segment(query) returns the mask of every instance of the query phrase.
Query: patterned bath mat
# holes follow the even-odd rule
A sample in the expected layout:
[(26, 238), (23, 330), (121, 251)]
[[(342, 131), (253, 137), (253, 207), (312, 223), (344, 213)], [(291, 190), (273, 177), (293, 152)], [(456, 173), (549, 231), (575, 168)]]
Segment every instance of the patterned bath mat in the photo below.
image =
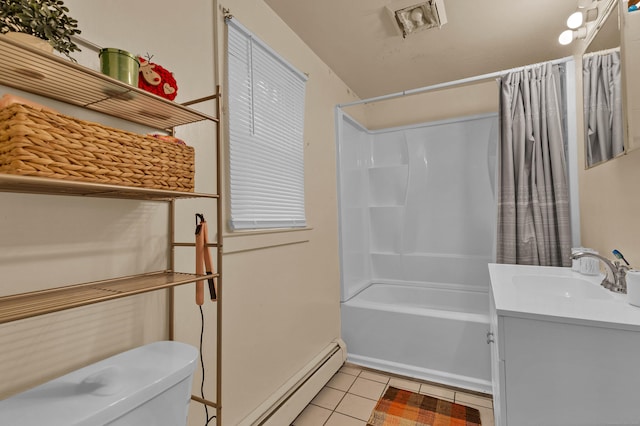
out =
[(481, 426), (479, 410), (473, 408), (405, 390), (389, 387), (377, 404), (366, 426)]

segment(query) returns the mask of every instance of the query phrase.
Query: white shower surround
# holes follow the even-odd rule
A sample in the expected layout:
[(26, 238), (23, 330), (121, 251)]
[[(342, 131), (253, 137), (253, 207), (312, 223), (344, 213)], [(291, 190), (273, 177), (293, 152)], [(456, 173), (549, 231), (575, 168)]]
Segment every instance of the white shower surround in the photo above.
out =
[(338, 154), (342, 281), (342, 329), (350, 361), (405, 375), (486, 392), (491, 390), (489, 352), (487, 343), (489, 278), (487, 264), (494, 260), (495, 218), (495, 171), (498, 124), (497, 114), (488, 114), (374, 131), (369, 131), (338, 110)]

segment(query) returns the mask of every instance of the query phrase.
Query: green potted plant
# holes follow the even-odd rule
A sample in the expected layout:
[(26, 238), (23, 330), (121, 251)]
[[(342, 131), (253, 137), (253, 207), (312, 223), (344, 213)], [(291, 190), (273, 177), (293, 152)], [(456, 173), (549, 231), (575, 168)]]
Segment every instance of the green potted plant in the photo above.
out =
[(68, 16), (69, 10), (61, 0), (1, 0), (0, 5), (0, 34), (15, 33), (22, 33), (34, 36), (44, 40), (56, 50), (73, 60), (69, 53), (80, 50), (70, 37), (81, 32), (77, 27), (78, 21)]

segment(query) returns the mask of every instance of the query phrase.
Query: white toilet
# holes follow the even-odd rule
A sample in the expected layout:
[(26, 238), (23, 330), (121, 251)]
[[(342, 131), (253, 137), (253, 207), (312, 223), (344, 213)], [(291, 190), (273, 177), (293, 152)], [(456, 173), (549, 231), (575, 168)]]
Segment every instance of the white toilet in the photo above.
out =
[(162, 341), (153, 343), (122, 353), (75, 371), (0, 402), (0, 425), (31, 426), (143, 426), (186, 426), (187, 414), (193, 376), (198, 356), (197, 349), (184, 343), (169, 341)]

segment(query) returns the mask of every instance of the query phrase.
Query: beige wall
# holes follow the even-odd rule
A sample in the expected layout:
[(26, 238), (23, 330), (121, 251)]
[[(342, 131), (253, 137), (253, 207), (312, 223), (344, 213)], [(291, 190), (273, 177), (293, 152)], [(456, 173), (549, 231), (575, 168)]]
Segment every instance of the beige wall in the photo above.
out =
[[(181, 3), (179, 16), (174, 1), (151, 2), (66, 0), (75, 18), (79, 19), (85, 37), (101, 45), (154, 54), (154, 60), (175, 72), (179, 85), (179, 102), (214, 93), (217, 73), (222, 76), (224, 32), (220, 10), (224, 6), (247, 27), (309, 77), (305, 118), (305, 177), (308, 230), (274, 234), (234, 234), (225, 239), (224, 273), (223, 424), (236, 424), (316, 355), (330, 340), (339, 337), (339, 280), (334, 127), (334, 105), (355, 100), (355, 96), (261, 0), (230, 0), (216, 5), (207, 0), (190, 0)], [(167, 212), (163, 203), (121, 202), (0, 193), (0, 290), (2, 294), (101, 278), (126, 272), (162, 268), (166, 261), (166, 250), (148, 252), (148, 237), (160, 248), (166, 244)], [(4, 397), (81, 366), (126, 349), (166, 337), (166, 303), (161, 293), (88, 307), (0, 326), (0, 397)], [(604, 253), (618, 247), (631, 261), (640, 259), (640, 246), (635, 240), (639, 226), (635, 216), (640, 198), (635, 186), (640, 174), (640, 153), (634, 152), (619, 159), (580, 173), (583, 243)], [(497, 111), (497, 92), (492, 81), (345, 111), (362, 123), (377, 128)], [(210, 147), (211, 125), (179, 130), (178, 135), (197, 145), (197, 191), (208, 192), (214, 185), (207, 159), (214, 160)], [(190, 285), (177, 290), (178, 318), (176, 326), (178, 337), (195, 344), (200, 324)], [(196, 202), (179, 206), (178, 238), (189, 242), (192, 237), (193, 211), (212, 211), (213, 206)], [(206, 328), (207, 389), (213, 389), (214, 355), (213, 339), (215, 304), (205, 304)], [(191, 424), (203, 424), (202, 406), (192, 403)], [(177, 261), (186, 268), (192, 267), (191, 253), (179, 252)], [(94, 55), (87, 51), (80, 63), (96, 67)], [(214, 36), (218, 38), (219, 66), (214, 68)], [(88, 234), (98, 220), (100, 232)], [(210, 112), (211, 103), (197, 106)], [(151, 222), (140, 223), (139, 217), (151, 218)], [(70, 266), (68, 258), (78, 260)], [(207, 216), (212, 224), (216, 216)], [(61, 230), (50, 235), (51, 228)]]
[(636, 268), (640, 266), (640, 222), (637, 217), (640, 210), (640, 190), (636, 185), (640, 180), (640, 150), (635, 150), (628, 154), (587, 170), (581, 167), (580, 176), (580, 204), (582, 243), (584, 246), (594, 248), (610, 259), (615, 259), (611, 252), (614, 248), (620, 250), (628, 261)]
[[(353, 101), (355, 97), (334, 73), (260, 0), (219, 1), (219, 8), (227, 8), (234, 17), (302, 72), (307, 73), (305, 123), (305, 202), (308, 230), (283, 233), (236, 233), (225, 238), (225, 283), (223, 363), (224, 367), (223, 424), (235, 424), (266, 399), (332, 341), (340, 336), (339, 293), (340, 289), (338, 247), (335, 153), (334, 107), (337, 103)], [(225, 31), (220, 18), (218, 26), (221, 80), (226, 66), (223, 59)]]
[[(163, 203), (22, 194), (0, 193), (0, 296), (165, 269), (167, 254), (167, 205)], [(0, 399), (82, 366), (133, 347), (163, 339), (167, 332), (167, 307), (164, 294), (158, 293), (110, 302), (0, 325)], [(26, 96), (64, 112), (94, 121), (104, 121), (116, 126), (131, 126), (117, 120), (109, 120), (97, 114), (88, 114), (70, 107), (0, 86), (0, 96), (6, 92)], [(130, 130), (144, 132), (140, 125)]]
[[(169, 208), (168, 203), (0, 193), (0, 295), (4, 295), (166, 269), (168, 265)], [(0, 325), (0, 399), (93, 362), (134, 347), (167, 338), (168, 331), (166, 295), (163, 291)], [(72, 17), (79, 20), (82, 36), (103, 47), (116, 47), (143, 55), (149, 52), (159, 64), (174, 72), (179, 83), (178, 102), (214, 93), (212, 45), (213, 15), (211, 3), (205, 0), (188, 0), (182, 3), (182, 31), (177, 30), (175, 14), (160, 12), (173, 10), (176, 4), (167, 0), (152, 2), (64, 0)], [(15, 93), (52, 107), (65, 114), (140, 133), (156, 131), (4, 87), (0, 87), (0, 94)], [(212, 153), (210, 133), (199, 131), (204, 125), (197, 125), (185, 132), (194, 138), (187, 138), (196, 148), (198, 173), (196, 191), (212, 193), (211, 174), (203, 160)], [(97, 70), (99, 65), (97, 52), (82, 45), (83, 52), (72, 55), (84, 66)], [(188, 44), (203, 55), (195, 58), (191, 51), (178, 47)], [(192, 209), (188, 225), (188, 241), (193, 239)], [(184, 31), (191, 26), (198, 27), (198, 31)]]
[[(497, 112), (499, 99), (497, 82), (493, 80), (461, 86), (443, 89), (366, 104), (363, 106), (345, 107), (344, 111), (370, 130), (382, 129), (386, 128), (479, 114)], [(365, 114), (365, 120), (361, 122), (356, 113)]]
[[(155, 55), (153, 60), (173, 72), (179, 85), (177, 102), (214, 94), (217, 79), (223, 82), (225, 28), (220, 11), (223, 6), (298, 69), (308, 74), (305, 119), (305, 183), (308, 230), (279, 233), (236, 233), (225, 239), (224, 265), (223, 424), (234, 425), (242, 420), (340, 334), (339, 283), (335, 156), (334, 105), (357, 100), (347, 87), (261, 0), (232, 0), (219, 4), (206, 0), (187, 0), (179, 5), (168, 0), (135, 2), (127, 0), (101, 1), (65, 0), (74, 18), (78, 19), (85, 38), (103, 47), (118, 47), (135, 53)], [(0, 290), (3, 294), (105, 278), (121, 274), (163, 269), (167, 263), (168, 207), (163, 203), (87, 199), (0, 193)], [(64, 312), (0, 326), (0, 397), (5, 397), (114, 353), (167, 337), (166, 304), (163, 292)], [(216, 127), (206, 123), (178, 129), (178, 135), (196, 148), (196, 192), (215, 192), (215, 175), (211, 166), (215, 159), (210, 138)], [(193, 286), (188, 285), (176, 289), (176, 338), (197, 345), (201, 319), (193, 300)], [(193, 212), (206, 212), (209, 223), (215, 223), (215, 206), (205, 200), (180, 202), (177, 209), (177, 241), (193, 241)], [(206, 398), (215, 399), (215, 303), (205, 303)], [(176, 270), (193, 271), (193, 250), (177, 249)], [(86, 48), (77, 57), (81, 64), (97, 69), (97, 54)], [(191, 403), (190, 424), (204, 424), (202, 405)], [(71, 115), (83, 115), (82, 111), (34, 97)], [(213, 107), (211, 102), (195, 106), (211, 114)], [(199, 388), (200, 373), (197, 369), (193, 392)], [(73, 273), (75, 265), (80, 265), (80, 273)], [(97, 226), (100, 232), (85, 232)], [(94, 121), (110, 120), (91, 116)], [(61, 231), (47, 235), (54, 228)]]

